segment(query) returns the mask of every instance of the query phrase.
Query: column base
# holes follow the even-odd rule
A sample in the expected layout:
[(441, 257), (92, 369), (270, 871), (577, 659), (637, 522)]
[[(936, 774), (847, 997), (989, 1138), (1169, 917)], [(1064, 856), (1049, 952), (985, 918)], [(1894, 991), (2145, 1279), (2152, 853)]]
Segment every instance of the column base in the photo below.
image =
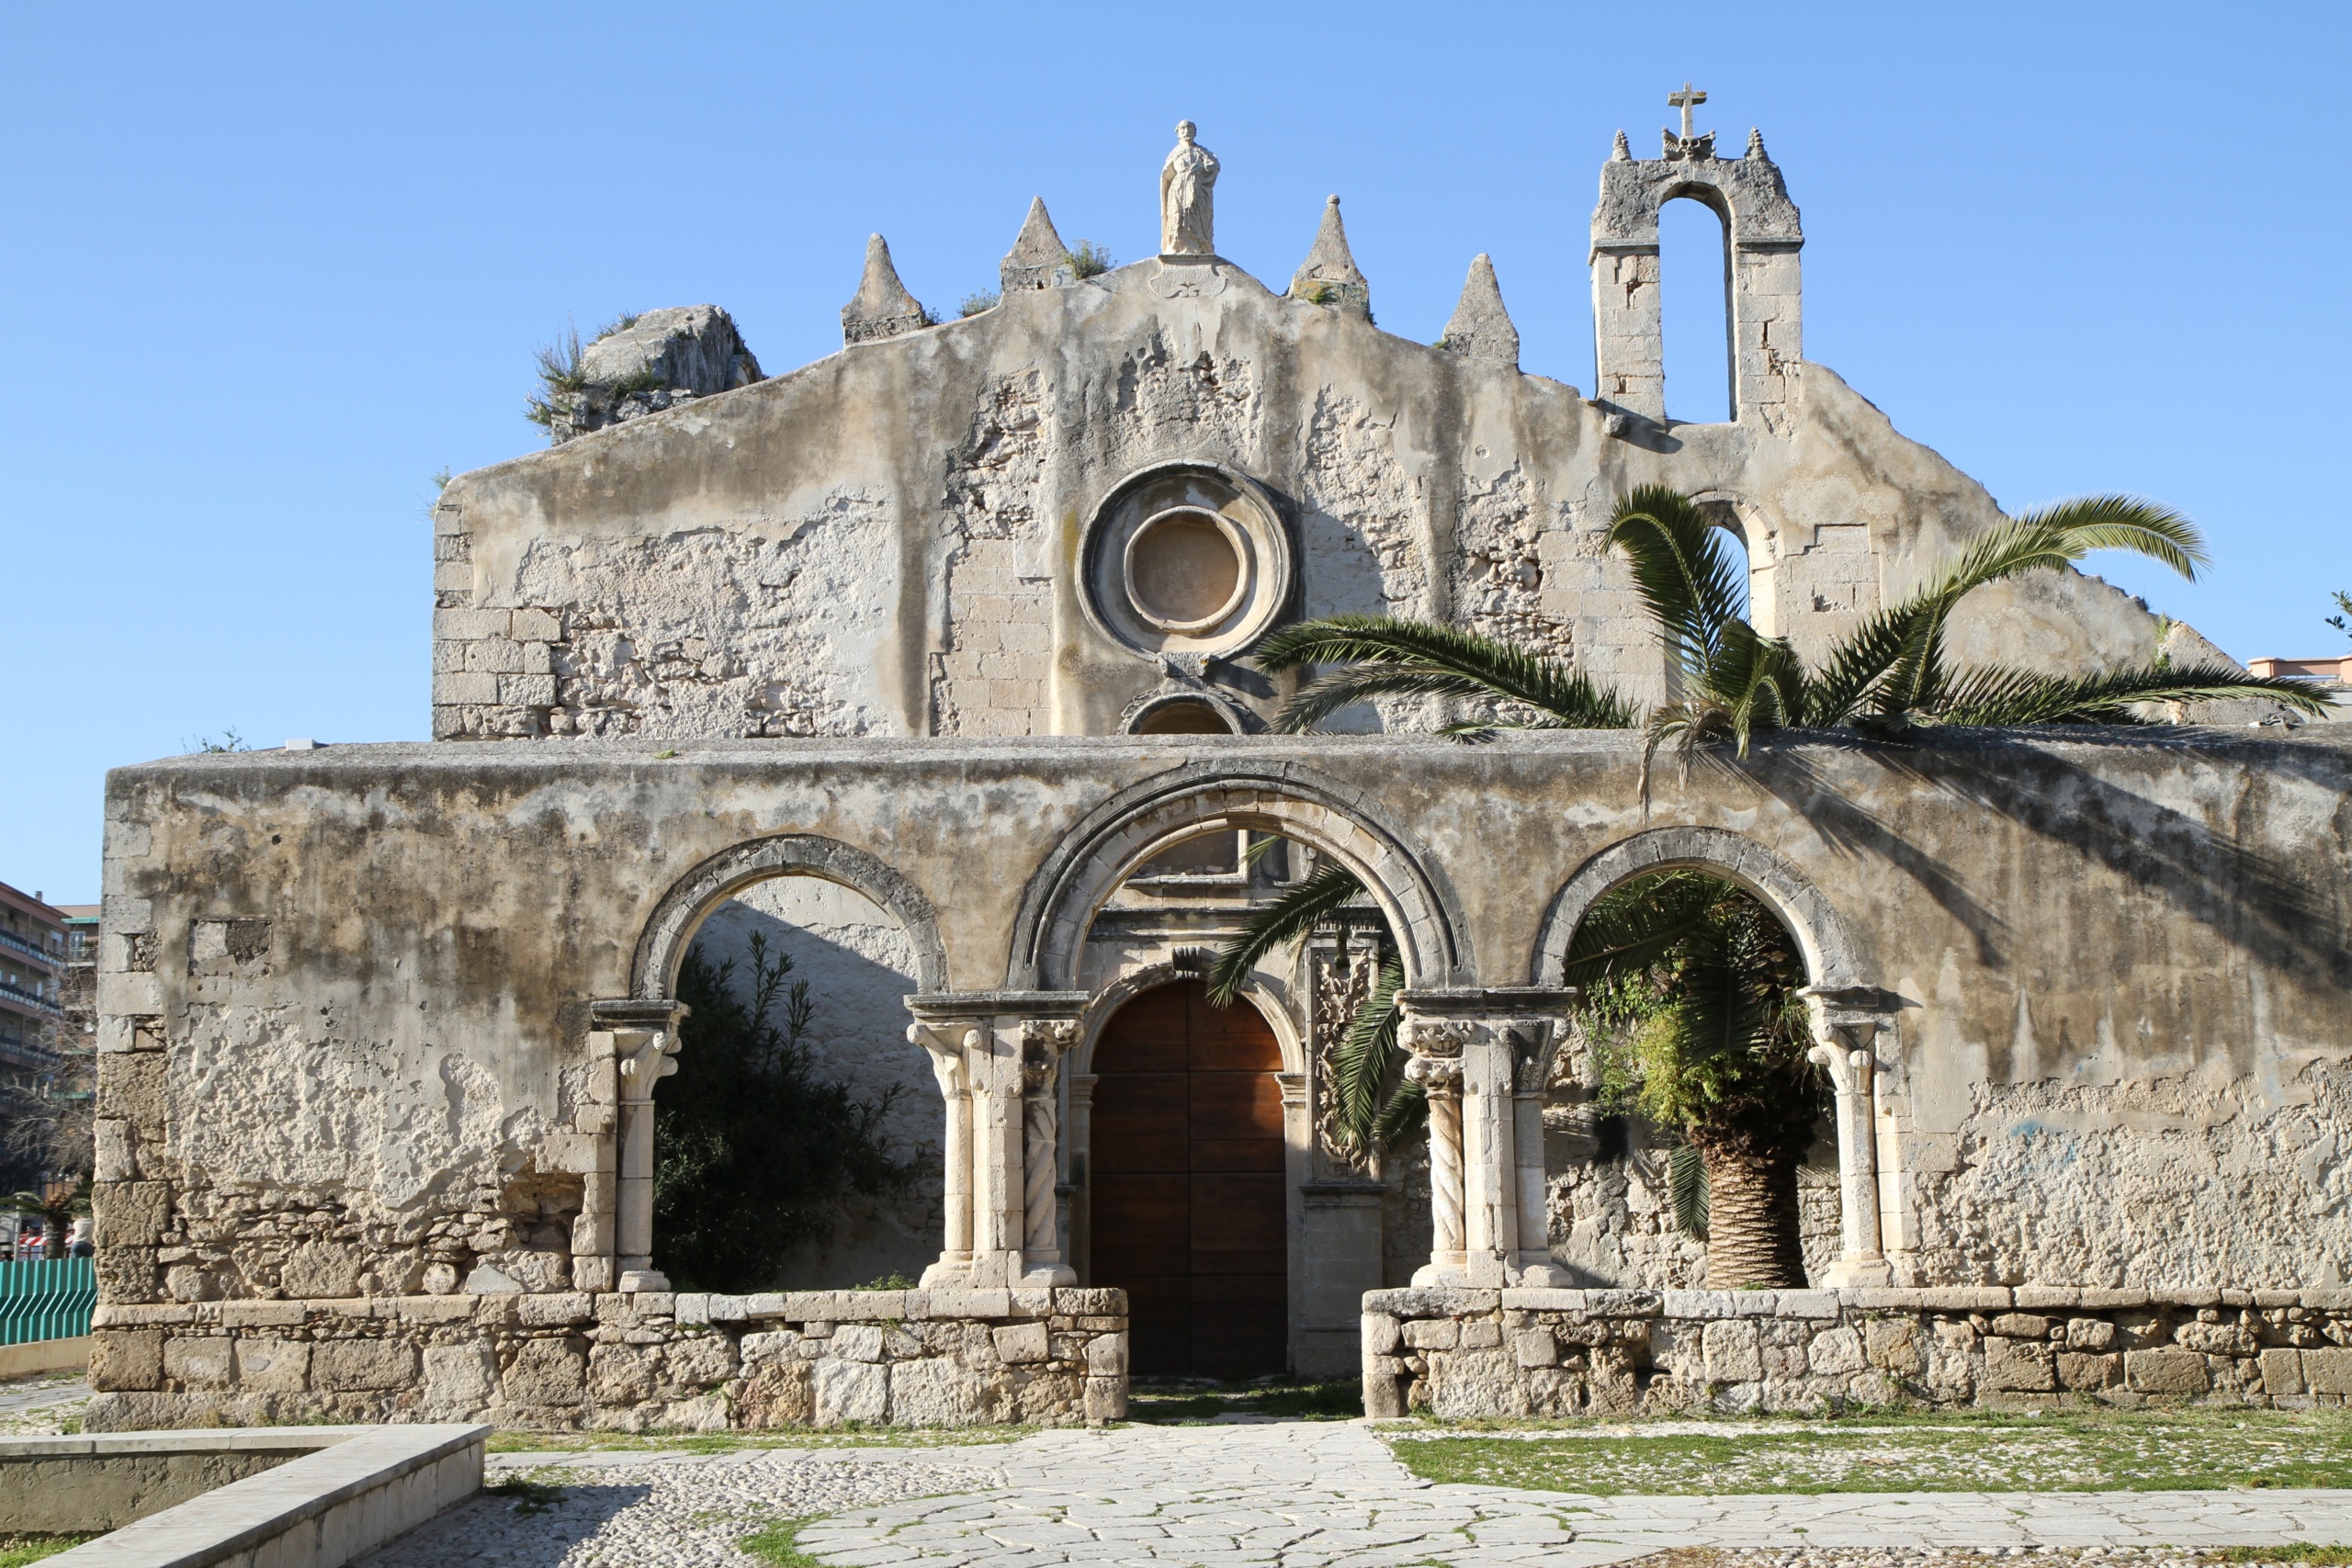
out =
[(1021, 1286), (1029, 1288), (1069, 1287), (1077, 1285), (1077, 1277), (1074, 1269), (1064, 1264), (1056, 1263), (1031, 1267), (1021, 1274), (1018, 1282)]
[(1873, 1256), (1849, 1257), (1842, 1257), (1827, 1269), (1824, 1278), (1824, 1285), (1835, 1289), (1883, 1287), (1894, 1284), (1894, 1269), (1883, 1257)]
[(1522, 1288), (1549, 1289), (1575, 1288), (1576, 1282), (1568, 1269), (1544, 1256), (1533, 1258), (1522, 1253), (1521, 1260), (1511, 1272), (1509, 1283)]
[(964, 1288), (969, 1281), (971, 1267), (968, 1256), (947, 1255), (927, 1266), (920, 1278), (920, 1289)]
[(1415, 1288), (1466, 1286), (1471, 1283), (1470, 1272), (1464, 1254), (1458, 1251), (1432, 1252), (1430, 1261), (1416, 1270), (1411, 1278), (1411, 1285)]
[(663, 1292), (671, 1292), (672, 1286), (666, 1276), (658, 1270), (648, 1269), (626, 1269), (620, 1271), (618, 1288), (624, 1293)]

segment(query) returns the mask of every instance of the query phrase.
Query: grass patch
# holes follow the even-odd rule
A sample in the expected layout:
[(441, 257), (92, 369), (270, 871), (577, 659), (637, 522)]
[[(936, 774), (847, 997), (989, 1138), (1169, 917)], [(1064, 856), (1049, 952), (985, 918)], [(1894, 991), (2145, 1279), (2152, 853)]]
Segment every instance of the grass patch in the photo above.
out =
[(2352, 1565), (2352, 1546), (2321, 1545), (2306, 1542), (2294, 1542), (2272, 1545), (2228, 1547), (2221, 1552), (2221, 1561), (2233, 1563), (2284, 1562), (2323, 1565)]
[(0, 1568), (17, 1568), (56, 1555), (97, 1538), (96, 1533), (63, 1533), (54, 1534), (0, 1532)]
[(733, 1545), (755, 1561), (774, 1568), (819, 1568), (819, 1560), (797, 1548), (798, 1530), (811, 1520), (804, 1517), (775, 1521), (749, 1535), (737, 1539)]
[(2341, 1413), (2176, 1412), (1976, 1415), (1976, 1418), (1863, 1418), (1848, 1423), (1811, 1422), (1790, 1431), (1766, 1422), (1720, 1433), (1682, 1429), (1649, 1435), (1620, 1426), (1589, 1428), (1593, 1436), (1396, 1436), (1391, 1445), (1398, 1460), (1424, 1479), (1600, 1495), (1803, 1494), (1976, 1491), (2144, 1491), (2352, 1487), (2352, 1418)]
[(1363, 1416), (1361, 1382), (1305, 1382), (1270, 1380), (1241, 1383), (1195, 1380), (1153, 1380), (1134, 1383), (1129, 1395), (1129, 1420), (1148, 1424), (1200, 1424), (1223, 1416), (1249, 1416), (1296, 1419), (1352, 1419)]
[(562, 1498), (563, 1487), (526, 1474), (515, 1474), (503, 1477), (484, 1488), (485, 1492), (509, 1503), (513, 1512), (521, 1517), (532, 1517), (550, 1511)]

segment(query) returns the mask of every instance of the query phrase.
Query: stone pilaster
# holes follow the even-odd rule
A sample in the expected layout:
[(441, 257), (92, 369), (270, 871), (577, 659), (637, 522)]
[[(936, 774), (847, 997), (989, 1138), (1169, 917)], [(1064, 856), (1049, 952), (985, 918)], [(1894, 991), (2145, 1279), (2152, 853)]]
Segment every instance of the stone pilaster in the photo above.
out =
[[(1076, 1275), (1061, 1258), (1057, 1191), (1060, 1160), (1058, 1073), (1059, 1057), (1074, 1043), (1087, 993), (1002, 991), (923, 994), (907, 999), (917, 1021), (912, 1034), (931, 1052), (943, 1086), (959, 1080), (965, 1098), (961, 1111), (951, 1099), (948, 1114), (947, 1222), (942, 1258), (924, 1273), (925, 1286), (1074, 1285)], [(963, 1146), (955, 1147), (960, 1118)]]
[(1406, 991), (1405, 1038), (1413, 1055), (1407, 1073), (1429, 1093), (1434, 1242), (1430, 1264), (1415, 1275), (1415, 1283), (1488, 1286), (1566, 1284), (1548, 1255), (1541, 1112), (1542, 1096), (1574, 990), (1555, 987)]

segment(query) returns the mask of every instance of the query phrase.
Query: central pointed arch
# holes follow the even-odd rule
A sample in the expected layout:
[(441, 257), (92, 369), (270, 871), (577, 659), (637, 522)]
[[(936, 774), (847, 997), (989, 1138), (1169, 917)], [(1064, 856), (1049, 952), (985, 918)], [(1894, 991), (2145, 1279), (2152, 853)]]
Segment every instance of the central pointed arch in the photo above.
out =
[(1218, 829), (1249, 829), (1281, 834), (1332, 857), (1356, 873), (1390, 921), (1408, 978), (1417, 987), (1475, 984), (1475, 964), (1459, 901), (1420, 845), (1352, 792), (1295, 767), (1241, 771), (1206, 761), (1184, 765), (1123, 791), (1092, 812), (1069, 833), (1027, 886), (1016, 922), (1007, 985), (1016, 989), (1076, 987), (1084, 940), (1096, 914), (1134, 871), (1173, 842)]

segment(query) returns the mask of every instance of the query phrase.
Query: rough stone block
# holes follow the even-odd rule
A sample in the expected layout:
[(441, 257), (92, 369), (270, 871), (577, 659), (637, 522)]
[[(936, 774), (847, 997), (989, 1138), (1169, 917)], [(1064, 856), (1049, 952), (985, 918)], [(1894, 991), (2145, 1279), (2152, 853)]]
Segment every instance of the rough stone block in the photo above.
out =
[(1449, 1419), (1521, 1416), (1530, 1413), (1527, 1393), (1514, 1357), (1499, 1349), (1453, 1351), (1431, 1359), (1430, 1400), (1432, 1412)]
[(161, 1388), (164, 1372), (162, 1331), (148, 1329), (113, 1329), (97, 1331), (94, 1336), (88, 1374), (91, 1387), (97, 1392), (150, 1391)]
[(2076, 1286), (2028, 1284), (2013, 1287), (2014, 1306), (2021, 1310), (2049, 1310), (2063, 1311), (2075, 1308), (2080, 1304), (2081, 1288)]
[(888, 1419), (899, 1426), (949, 1427), (977, 1424), (989, 1419), (988, 1384), (982, 1375), (945, 1359), (928, 1359), (899, 1364), (889, 1369)]
[(748, 1428), (769, 1428), (808, 1425), (814, 1418), (814, 1368), (819, 1364), (790, 1356), (763, 1360), (746, 1380), (735, 1401), (739, 1421)]
[(1837, 1319), (1840, 1314), (1840, 1304), (1838, 1292), (1830, 1290), (1806, 1290), (1777, 1292), (1777, 1314), (1785, 1317), (1814, 1319)]
[(1047, 1327), (1042, 1323), (1019, 1323), (996, 1327), (991, 1332), (998, 1358), (1009, 1364), (1041, 1362), (1048, 1359), (1049, 1348)]
[(1409, 1320), (1402, 1325), (1402, 1337), (1405, 1345), (1413, 1349), (1421, 1351), (1451, 1349), (1458, 1344), (1461, 1325), (1450, 1317)]
[(627, 1406), (650, 1398), (654, 1382), (651, 1356), (648, 1349), (628, 1345), (600, 1344), (590, 1348), (587, 1362), (587, 1389), (589, 1398), (601, 1406)]
[(2049, 1318), (2036, 1314), (2021, 1313), (2009, 1313), (1997, 1315), (1991, 1322), (1990, 1328), (1993, 1335), (2011, 1339), (2047, 1339), (2052, 1325)]
[(2115, 1386), (2121, 1379), (2121, 1356), (2113, 1353), (2095, 1354), (2061, 1350), (2056, 1354), (2055, 1362), (2060, 1384), (2069, 1391), (2094, 1391)]
[(97, 1061), (96, 1106), (106, 1117), (124, 1122), (141, 1135), (155, 1140), (163, 1137), (168, 1106), (166, 1085), (167, 1055), (162, 1053), (134, 1052), (101, 1054)]
[(322, 1390), (338, 1392), (370, 1392), (407, 1388), (416, 1380), (418, 1360), (416, 1348), (397, 1339), (329, 1341), (313, 1346), (311, 1371), (315, 1385)]
[(2174, 1341), (2184, 1348), (2205, 1355), (2236, 1356), (2250, 1355), (2257, 1348), (2252, 1329), (2237, 1322), (2213, 1323), (2182, 1323), (2175, 1329)]
[(1128, 1371), (1128, 1340), (1125, 1332), (1097, 1334), (1087, 1343), (1085, 1357), (1089, 1377), (1123, 1377)]
[(1402, 1340), (1401, 1326), (1396, 1319), (1385, 1314), (1369, 1313), (1362, 1317), (1361, 1344), (1364, 1354), (1382, 1356), (1392, 1355)]
[(1502, 1331), (1500, 1323), (1490, 1319), (1476, 1319), (1463, 1323), (1460, 1326), (1459, 1346), (1465, 1349), (1495, 1348), (1502, 1345)]
[(301, 1301), (227, 1301), (218, 1304), (219, 1320), (224, 1327), (254, 1327), (299, 1326), (306, 1321), (309, 1310)]
[(2067, 1325), (2065, 1343), (2070, 1350), (2092, 1352), (2105, 1352), (2112, 1348), (2116, 1338), (2116, 1328), (2112, 1323), (2103, 1319), (2074, 1318)]
[(554, 1327), (587, 1323), (594, 1317), (594, 1299), (586, 1292), (571, 1292), (520, 1295), (516, 1301), (517, 1322), (524, 1327)]
[(1862, 1337), (1854, 1328), (1842, 1326), (1823, 1332), (1813, 1338), (1806, 1351), (1808, 1371), (1815, 1375), (1838, 1376), (1862, 1371), (1867, 1364)]
[(1735, 1294), (1728, 1292), (1668, 1291), (1663, 1293), (1662, 1308), (1664, 1315), (1670, 1318), (1702, 1320), (1731, 1317), (1737, 1314)]
[(235, 1382), (240, 1389), (250, 1392), (299, 1393), (307, 1389), (311, 1346), (304, 1341), (246, 1336), (235, 1339)]
[[(934, 1289), (922, 1294), (927, 1295), (921, 1315), (932, 1318), (983, 1318), (1002, 1320), (1012, 1316), (1011, 1292), (1003, 1289), (969, 1290)], [(919, 1314), (907, 1313), (910, 1317)]]
[(827, 1353), (829, 1357), (858, 1361), (877, 1362), (884, 1359), (884, 1337), (882, 1329), (876, 1324), (842, 1324), (831, 1337)]
[(2301, 1350), (2300, 1358), (2301, 1368), (2308, 1391), (2314, 1394), (2339, 1396), (2352, 1394), (2352, 1348), (2319, 1348)]
[(501, 1380), (502, 1395), (507, 1404), (552, 1406), (578, 1404), (583, 1397), (586, 1384), (586, 1358), (582, 1348), (567, 1338), (528, 1339), (518, 1348)]
[(1052, 1297), (1054, 1312), (1077, 1315), (1108, 1315), (1124, 1316), (1129, 1312), (1125, 1291), (1114, 1288), (1065, 1288), (1054, 1289)]
[[(93, 1186), (94, 1240), (103, 1258), (108, 1249), (152, 1247), (161, 1239), (170, 1221), (170, 1188), (167, 1182), (141, 1180)], [(106, 1060), (140, 1058), (101, 1058)]]
[(496, 1358), (488, 1343), (428, 1347), (423, 1353), (424, 1414), (441, 1419), (469, 1418), (487, 1409), (497, 1380)]
[(1083, 1395), (1082, 1416), (1090, 1425), (1125, 1420), (1128, 1414), (1128, 1389), (1125, 1378), (1089, 1377), (1085, 1382)]
[(1984, 1388), (2000, 1392), (2046, 1392), (2055, 1390), (2057, 1381), (2052, 1347), (2046, 1342), (1996, 1337), (1984, 1339)]
[(2205, 1393), (2211, 1387), (2210, 1371), (2203, 1356), (2176, 1349), (2132, 1350), (2124, 1355), (2126, 1382), (2131, 1389), (2138, 1393), (2183, 1395)]
[(2143, 1288), (2130, 1287), (2104, 1288), (2084, 1287), (2079, 1293), (2078, 1306), (2084, 1311), (2121, 1311), (2145, 1308), (2150, 1303), (2149, 1292)]
[(506, 634), (517, 641), (532, 641), (553, 642), (562, 640), (560, 623), (557, 614), (547, 610), (525, 608), (513, 611)]
[(1758, 1329), (1755, 1319), (1727, 1318), (1707, 1322), (1702, 1337), (1706, 1379), (1718, 1382), (1736, 1382), (1759, 1380), (1764, 1374)]
[(2272, 1397), (2301, 1394), (2307, 1392), (2301, 1360), (2302, 1353), (2293, 1348), (2265, 1348), (2258, 1356), (2262, 1393)]
[(734, 1376), (740, 1362), (734, 1343), (723, 1335), (706, 1333), (673, 1341), (664, 1348), (662, 1359), (665, 1381), (684, 1390), (700, 1390), (714, 1386)]
[(827, 1359), (813, 1363), (814, 1421), (820, 1427), (833, 1427), (851, 1422), (879, 1424), (888, 1417), (889, 1369), (880, 1363)]
[(2012, 1304), (2011, 1292), (2005, 1287), (1962, 1286), (1928, 1288), (1917, 1292), (1919, 1306), (1928, 1311), (1959, 1313), (1999, 1312), (2007, 1310)]
[(1540, 1368), (1555, 1366), (1558, 1360), (1559, 1344), (1551, 1329), (1539, 1326), (1520, 1331), (1513, 1336), (1512, 1347), (1517, 1364), (1523, 1368)]
[(215, 1390), (228, 1387), (232, 1380), (232, 1340), (226, 1337), (186, 1337), (175, 1336), (164, 1344), (163, 1368), (165, 1377), (193, 1390)]

